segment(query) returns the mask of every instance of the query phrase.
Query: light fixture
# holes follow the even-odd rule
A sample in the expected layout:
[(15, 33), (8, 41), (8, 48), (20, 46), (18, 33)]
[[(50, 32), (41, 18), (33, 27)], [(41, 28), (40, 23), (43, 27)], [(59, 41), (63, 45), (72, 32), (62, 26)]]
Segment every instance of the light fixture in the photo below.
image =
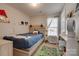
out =
[(32, 6), (36, 7), (37, 5), (37, 3), (32, 3)]
[(30, 4), (34, 7), (35, 7), (39, 6), (37, 5), (41, 3), (32, 3)]

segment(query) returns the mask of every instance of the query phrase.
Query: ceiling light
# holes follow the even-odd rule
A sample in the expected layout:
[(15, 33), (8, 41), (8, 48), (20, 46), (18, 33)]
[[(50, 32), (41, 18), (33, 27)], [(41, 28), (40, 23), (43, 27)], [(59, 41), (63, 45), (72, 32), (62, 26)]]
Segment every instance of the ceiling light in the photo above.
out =
[(32, 3), (33, 8), (34, 7), (37, 7), (39, 3)]

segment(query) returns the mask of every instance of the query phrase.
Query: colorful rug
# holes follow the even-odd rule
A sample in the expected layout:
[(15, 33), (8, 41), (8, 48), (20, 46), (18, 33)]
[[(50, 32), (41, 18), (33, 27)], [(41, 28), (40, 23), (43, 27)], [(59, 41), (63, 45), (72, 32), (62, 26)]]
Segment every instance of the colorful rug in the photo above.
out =
[(57, 49), (58, 48), (51, 48), (47, 46), (43, 46), (42, 49), (41, 49), (35, 53), (35, 56), (58, 56), (59, 55)]

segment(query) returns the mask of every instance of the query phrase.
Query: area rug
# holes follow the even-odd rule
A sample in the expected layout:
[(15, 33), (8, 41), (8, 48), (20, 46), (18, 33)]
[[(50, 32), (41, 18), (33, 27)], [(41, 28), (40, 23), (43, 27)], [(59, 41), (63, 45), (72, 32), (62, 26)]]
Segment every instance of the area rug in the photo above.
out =
[(36, 52), (34, 56), (58, 56), (59, 55), (57, 49), (58, 48), (51, 48), (47, 46), (43, 46), (40, 50)]

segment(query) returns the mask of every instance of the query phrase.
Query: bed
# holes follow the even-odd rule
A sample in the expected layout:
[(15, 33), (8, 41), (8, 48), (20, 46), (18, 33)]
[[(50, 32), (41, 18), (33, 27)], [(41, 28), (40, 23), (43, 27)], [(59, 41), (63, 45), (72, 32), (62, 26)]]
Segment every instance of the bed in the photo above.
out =
[(40, 44), (42, 43), (44, 39), (44, 35), (41, 33), (36, 34), (28, 33), (24, 33), (22, 34), (18, 34), (15, 36), (4, 36), (3, 39), (13, 41), (14, 53), (14, 55), (19, 56), (21, 56), (32, 55)]

